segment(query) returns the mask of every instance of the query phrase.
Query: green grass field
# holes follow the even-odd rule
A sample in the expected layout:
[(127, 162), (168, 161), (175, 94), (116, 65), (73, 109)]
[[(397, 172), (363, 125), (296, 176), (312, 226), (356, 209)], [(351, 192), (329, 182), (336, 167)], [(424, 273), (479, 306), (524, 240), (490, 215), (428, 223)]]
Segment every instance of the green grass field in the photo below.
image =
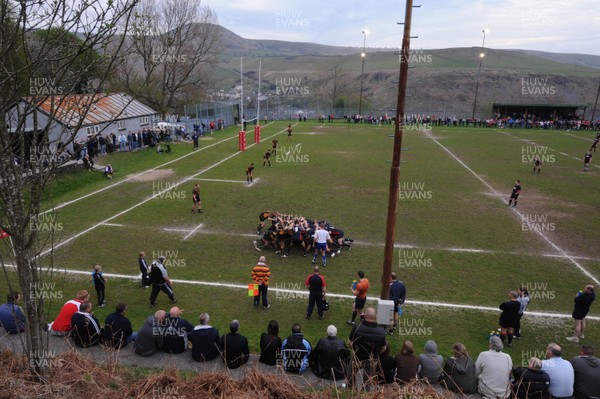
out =
[[(381, 275), (393, 126), (300, 123), (294, 127), (293, 142), (288, 143), (284, 132), (287, 122), (277, 122), (262, 128), (263, 142), (237, 154), (237, 131), (233, 128), (202, 138), (199, 151), (193, 152), (191, 144), (174, 144), (172, 153), (159, 155), (149, 150), (109, 155), (96, 161), (101, 164), (111, 162), (117, 173), (111, 182), (99, 174), (84, 171), (58, 177), (48, 193), (45, 209), (72, 201), (55, 212), (60, 228), (55, 235), (53, 291), (63, 296), (51, 303), (51, 320), (63, 304), (82, 288), (93, 292), (90, 275), (63, 273), (65, 269), (91, 272), (92, 263), (100, 263), (108, 275), (107, 307), (94, 309), (101, 321), (121, 301), (129, 303), (129, 316), (136, 330), (151, 311), (148, 307), (149, 290), (141, 289), (137, 280), (110, 277), (111, 273), (135, 276), (138, 272), (137, 253), (143, 249), (150, 260), (160, 253), (171, 255), (170, 275), (172, 279), (245, 285), (251, 282), (250, 271), (260, 255), (266, 255), (272, 274), (270, 296), (271, 310), (255, 310), (246, 290), (178, 282), (173, 286), (186, 318), (196, 325), (199, 313), (208, 311), (215, 326), (225, 333), (230, 319), (238, 318), (254, 352), (258, 350), (258, 338), (271, 318), (279, 320), (282, 337), (288, 335), (292, 322), (300, 322), (307, 338), (314, 343), (326, 334), (327, 324), (335, 324), (343, 338), (349, 333), (350, 299), (330, 299), (331, 307), (324, 321), (305, 319), (306, 298), (288, 291), (304, 289), (304, 281), (313, 266), (297, 249), (286, 259), (269, 252), (256, 253), (252, 245), (260, 212), (266, 209), (328, 220), (356, 241), (353, 250), (329, 261), (324, 273), (330, 293), (350, 295), (350, 283), (362, 269), (371, 283), (370, 299), (380, 296)], [(452, 342), (463, 341), (473, 357), (486, 348), (488, 333), (497, 327), (498, 313), (473, 309), (458, 309), (410, 304), (415, 301), (495, 307), (507, 298), (508, 292), (526, 284), (534, 297), (528, 310), (570, 315), (574, 293), (600, 276), (598, 195), (600, 170), (594, 165), (584, 174), (581, 159), (591, 143), (594, 133), (436, 127), (430, 132), (406, 130), (401, 175), (403, 191), (399, 204), (394, 270), (408, 287), (408, 302), (403, 319), (405, 335), (388, 337), (396, 354), (404, 338), (411, 338), (420, 350), (428, 339), (436, 340), (443, 356), (448, 356)], [(516, 364), (541, 352), (550, 341), (564, 344), (567, 357), (575, 355), (577, 347), (565, 341), (573, 326), (570, 318), (526, 316), (523, 321), (523, 337), (508, 350)], [(262, 157), (273, 137), (279, 138), (280, 154), (296, 146), (297, 162), (275, 157), (272, 167), (262, 167)], [(204, 214), (190, 214), (192, 185), (200, 182)], [(521, 179), (523, 190), (516, 210), (505, 205), (515, 179)], [(536, 151), (545, 159), (541, 174), (533, 174), (527, 155)], [(585, 342), (598, 343), (600, 339), (599, 321), (589, 321)], [(256, 164), (254, 185), (246, 185), (244, 170), (251, 161)], [(157, 308), (171, 307), (165, 295), (160, 293)], [(591, 316), (600, 316), (599, 304), (593, 305)], [(154, 168), (162, 173), (133, 175)], [(15, 284), (16, 274), (8, 271), (8, 279)], [(2, 278), (0, 287), (4, 293), (7, 282)]]

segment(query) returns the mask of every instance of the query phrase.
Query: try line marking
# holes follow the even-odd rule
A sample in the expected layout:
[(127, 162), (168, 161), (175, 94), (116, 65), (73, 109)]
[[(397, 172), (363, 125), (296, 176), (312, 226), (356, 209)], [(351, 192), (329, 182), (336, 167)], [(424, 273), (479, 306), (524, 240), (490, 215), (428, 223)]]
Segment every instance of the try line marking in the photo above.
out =
[[(438, 302), (415, 300), (408, 300), (404, 303), (419, 306), (427, 306), (454, 309), (463, 309), (497, 313), (500, 311), (498, 307), (469, 305), (465, 304), (456, 304), (445, 302)], [(173, 283), (192, 285), (218, 287), (240, 290), (247, 290), (249, 285), (244, 285), (232, 283), (226, 283), (191, 280), (171, 279)], [(526, 315), (531, 316), (548, 318), (567, 319), (573, 318), (571, 314), (564, 314), (551, 312), (527, 311)], [(269, 287), (269, 291), (279, 292), (288, 294), (303, 295), (308, 297), (308, 291), (293, 290), (287, 289)], [(141, 279), (141, 275), (129, 275), (109, 273), (103, 273), (106, 277), (126, 279), (137, 281)], [(327, 297), (342, 299), (355, 299), (355, 295), (337, 294), (328, 292)], [(68, 269), (55, 270), (71, 274), (89, 276), (89, 271), (74, 270)], [(592, 316), (588, 315), (585, 320), (600, 320), (600, 316)], [(7, 264), (5, 266), (16, 269), (15, 265)], [(369, 301), (374, 302), (374, 297)]]
[[(600, 285), (600, 281), (586, 269), (573, 257), (568, 254), (560, 247), (555, 243), (543, 232), (537, 229), (533, 229), (532, 231), (536, 233), (566, 259), (575, 265), (581, 272), (594, 281), (596, 285)], [(475, 172), (452, 152), (435, 138), (431, 136), (430, 132), (425, 131), (425, 134), (431, 139), (461, 165), (467, 170), (490, 190), (495, 194), (499, 194), (490, 184)], [(514, 207), (511, 209), (523, 220), (524, 218), (522, 214)], [(505, 204), (504, 200), (501, 201)]]

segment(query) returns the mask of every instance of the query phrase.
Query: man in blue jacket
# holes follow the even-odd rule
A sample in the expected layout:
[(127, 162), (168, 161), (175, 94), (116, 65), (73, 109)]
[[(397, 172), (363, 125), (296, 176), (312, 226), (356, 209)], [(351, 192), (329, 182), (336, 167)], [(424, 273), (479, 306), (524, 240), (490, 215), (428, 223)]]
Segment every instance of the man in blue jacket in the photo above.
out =
[(25, 331), (25, 316), (21, 307), (16, 304), (20, 298), (20, 294), (17, 292), (12, 292), (7, 295), (7, 303), (0, 306), (0, 324), (8, 334), (16, 334)]
[(282, 342), (282, 355), (284, 370), (293, 373), (302, 373), (307, 369), (309, 361), (309, 356), (312, 350), (311, 344), (305, 339), (302, 333), (300, 324), (294, 323), (292, 326), (292, 334)]

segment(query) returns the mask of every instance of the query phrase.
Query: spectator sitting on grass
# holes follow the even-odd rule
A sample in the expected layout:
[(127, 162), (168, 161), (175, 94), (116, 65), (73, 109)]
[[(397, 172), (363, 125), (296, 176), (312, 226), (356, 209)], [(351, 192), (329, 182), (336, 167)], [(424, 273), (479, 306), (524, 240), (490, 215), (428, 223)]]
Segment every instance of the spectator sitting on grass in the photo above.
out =
[(147, 318), (138, 332), (134, 342), (134, 352), (139, 355), (144, 356), (150, 356), (158, 349), (162, 349), (164, 346), (164, 338), (160, 328), (167, 328), (163, 327), (163, 323), (167, 316), (167, 313), (163, 310), (158, 310), (154, 315)]
[(70, 334), (76, 346), (85, 348), (99, 344), (101, 342), (103, 335), (103, 331), (100, 327), (100, 323), (96, 317), (92, 315), (92, 304), (88, 301), (84, 301), (80, 306), (78, 311), (73, 315), (71, 321), (72, 329)]
[(238, 320), (233, 320), (230, 324), (230, 333), (222, 336), (221, 339), (220, 346), (223, 354), (223, 358), (226, 364), (229, 369), (236, 369), (248, 362), (250, 355), (247, 338), (239, 334), (240, 325)]
[(133, 332), (130, 320), (125, 315), (127, 309), (127, 305), (123, 303), (119, 303), (116, 307), (115, 312), (108, 315), (105, 320), (104, 337), (104, 342), (108, 345), (118, 349), (126, 345), (135, 340), (138, 332)]
[(7, 296), (7, 303), (0, 306), (0, 324), (8, 334), (17, 334), (25, 331), (25, 316), (22, 309), (17, 304), (20, 298), (20, 294), (17, 292), (10, 292)]
[(206, 361), (214, 359), (220, 354), (219, 343), (219, 333), (218, 329), (210, 325), (209, 326), (210, 318), (209, 313), (202, 313), (199, 317), (199, 325), (194, 327), (193, 331), (189, 335), (189, 339), (192, 345), (192, 358), (197, 361)]
[(114, 170), (111, 164), (108, 164), (105, 168), (104, 172), (105, 176), (109, 179), (112, 179), (112, 177), (115, 171)]
[(164, 331), (164, 351), (168, 353), (177, 354), (184, 353), (188, 346), (188, 334), (193, 331), (194, 326), (186, 320), (180, 317), (183, 312), (181, 309), (175, 306), (170, 309), (169, 313), (169, 317), (165, 320), (163, 324), (166, 328)]

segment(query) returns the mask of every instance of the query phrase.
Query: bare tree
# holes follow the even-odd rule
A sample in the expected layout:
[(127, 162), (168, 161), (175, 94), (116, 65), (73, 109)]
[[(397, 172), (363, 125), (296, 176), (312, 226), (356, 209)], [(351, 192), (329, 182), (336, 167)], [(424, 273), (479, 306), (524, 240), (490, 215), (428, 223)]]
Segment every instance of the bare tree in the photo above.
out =
[[(11, 243), (3, 252), (2, 265), (7, 276), (6, 259), (11, 260), (18, 277), (19, 289), (24, 299), (26, 322), (26, 333), (22, 335), (25, 352), (29, 359), (29, 367), (44, 382), (49, 370), (46, 307), (50, 298), (42, 283), (52, 275), (52, 257), (42, 265), (42, 256), (52, 253), (53, 236), (59, 225), (55, 215), (41, 211), (43, 195), (61, 161), (60, 150), (72, 142), (76, 133), (81, 129), (87, 114), (102, 95), (93, 93), (102, 86), (112, 68), (113, 58), (102, 53), (111, 40), (116, 54), (122, 49), (121, 43), (114, 40), (124, 36), (118, 29), (127, 30), (137, 0), (54, 0), (50, 2), (43, 0), (16, 1), (0, 0), (0, 210), (0, 228), (10, 235), (10, 241), (3, 239), (2, 243)], [(90, 94), (74, 96), (84, 90), (89, 90), (92, 80), (94, 84)], [(60, 127), (57, 123), (57, 118), (68, 121)]]
[(220, 52), (220, 29), (217, 23), (217, 17), (209, 7), (201, 5), (201, 0), (142, 0), (136, 9), (128, 45), (127, 56), (123, 58), (118, 71), (118, 83), (127, 91), (137, 93), (143, 101), (154, 108), (164, 117), (166, 113), (177, 109), (192, 99), (197, 99), (205, 90), (209, 81), (210, 67), (214, 65)]
[(348, 74), (344, 69), (344, 65), (348, 60), (343, 60), (338, 62), (337, 62), (331, 67), (323, 72), (318, 78), (316, 82), (316, 87), (318, 87), (318, 95), (329, 104), (330, 110), (336, 107), (336, 103), (340, 97), (347, 95), (350, 92), (352, 84), (349, 79)]

